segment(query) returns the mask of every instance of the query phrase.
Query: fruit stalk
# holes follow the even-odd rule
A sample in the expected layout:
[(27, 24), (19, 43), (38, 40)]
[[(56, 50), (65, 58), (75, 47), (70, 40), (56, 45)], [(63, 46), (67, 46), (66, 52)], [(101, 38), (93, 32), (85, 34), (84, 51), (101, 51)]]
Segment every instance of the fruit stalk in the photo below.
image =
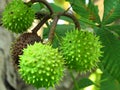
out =
[(48, 42), (51, 43), (52, 43), (54, 37), (54, 33), (57, 23), (59, 19), (59, 17), (60, 16), (56, 15), (53, 20), (52, 27), (51, 26), (48, 38)]
[(65, 16), (73, 20), (74, 24), (75, 24), (75, 28), (79, 30), (81, 29), (80, 24), (76, 17), (72, 14), (67, 12), (62, 12), (64, 13), (60, 13), (60, 16)]
[(75, 24), (75, 28), (78, 30), (80, 30), (80, 24), (76, 17), (72, 14), (65, 12), (59, 12), (59, 14), (58, 12), (56, 16), (54, 16), (54, 17), (51, 29), (50, 30), (48, 38), (48, 42), (52, 43), (54, 36), (54, 34), (55, 28), (60, 17), (60, 16), (64, 16), (68, 17), (73, 20), (74, 24)]
[(45, 24), (47, 20), (50, 19), (50, 15), (46, 15), (38, 24), (32, 31), (32, 33), (37, 33), (37, 32), (41, 27), (42, 25), (43, 27), (44, 22)]

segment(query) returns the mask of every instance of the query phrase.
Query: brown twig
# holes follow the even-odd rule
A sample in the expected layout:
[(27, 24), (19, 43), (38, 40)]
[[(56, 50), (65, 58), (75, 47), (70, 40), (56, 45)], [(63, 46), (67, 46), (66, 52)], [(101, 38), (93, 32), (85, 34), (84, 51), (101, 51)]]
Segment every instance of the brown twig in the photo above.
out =
[[(36, 3), (34, 2), (39, 2), (45, 4), (49, 10), (50, 12), (49, 18), (47, 15), (47, 19), (45, 16), (43, 19), (32, 31), (34, 32), (32, 33), (36, 33), (41, 26), (51, 17), (53, 17), (53, 23), (52, 23), (48, 37), (48, 42), (52, 43), (54, 36), (54, 32), (58, 21), (60, 17), (60, 16), (64, 16), (68, 17), (72, 19), (75, 25), (75, 28), (79, 30), (80, 30), (80, 25), (78, 21), (74, 15), (70, 13), (66, 12), (67, 11), (60, 13), (62, 12), (58, 13), (56, 13), (58, 14), (54, 16), (54, 14), (53, 10), (49, 4), (46, 0), (32, 0), (29, 2)], [(41, 14), (39, 13), (36, 14), (40, 14), (38, 16)]]
[(34, 3), (37, 2), (43, 3), (45, 6), (46, 4), (46, 6), (49, 10), (50, 11), (50, 15), (54, 14), (53, 13), (53, 9), (52, 8), (46, 0), (31, 0), (30, 2)]
[(80, 24), (76, 17), (72, 14), (67, 12), (64, 12), (59, 14), (60, 16), (64, 16), (68, 17), (72, 19), (75, 25), (75, 28), (79, 30), (81, 29), (80, 26)]
[(45, 12), (46, 13), (42, 12), (39, 12), (35, 13), (35, 18), (40, 20), (47, 15), (49, 15), (49, 13)]
[[(33, 3), (37, 2), (42, 3), (45, 5), (46, 5), (46, 6), (49, 10), (50, 11), (50, 15), (48, 14), (46, 15), (44, 14), (45, 15), (43, 19), (42, 20), (42, 22), (41, 20), (39, 24), (38, 22), (38, 24), (32, 31), (32, 33), (37, 33), (37, 32), (41, 27), (44, 23), (46, 23), (49, 18), (50, 20), (51, 15), (53, 14), (53, 10), (49, 4), (46, 0), (32, 0), (28, 3), (32, 2)], [(40, 17), (42, 14), (43, 13), (36, 13), (37, 18), (39, 19), (42, 19)]]
[(52, 43), (54, 36), (54, 32), (58, 21), (60, 17), (60, 16), (64, 16), (68, 17), (72, 19), (75, 25), (75, 28), (79, 30), (80, 30), (80, 24), (76, 17), (72, 14), (70, 13), (64, 12), (60, 13), (62, 12), (58, 13), (56, 14), (58, 15), (54, 16), (54, 17), (51, 29), (50, 30), (48, 38), (48, 42)]
[(48, 19), (50, 19), (50, 15), (46, 15), (38, 24), (32, 31), (32, 33), (37, 33), (37, 31), (42, 27), (40, 26), (44, 26), (42, 25), (47, 22)]
[(59, 19), (59, 17), (60, 16), (56, 15), (53, 20), (53, 22), (51, 26), (48, 38), (48, 42), (51, 43), (52, 43), (54, 37), (54, 33), (57, 23)]

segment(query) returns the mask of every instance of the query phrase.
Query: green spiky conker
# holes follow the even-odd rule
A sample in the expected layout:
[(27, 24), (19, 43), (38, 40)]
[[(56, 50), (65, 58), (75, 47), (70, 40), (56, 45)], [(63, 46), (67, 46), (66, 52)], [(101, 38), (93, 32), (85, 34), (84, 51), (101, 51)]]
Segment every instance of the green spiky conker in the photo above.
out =
[(76, 71), (85, 72), (90, 71), (97, 66), (97, 64), (99, 61), (99, 57), (100, 57), (102, 52), (101, 50), (102, 46), (98, 36), (93, 35), (93, 33), (83, 30), (73, 30), (73, 31), (66, 33), (66, 35), (67, 36), (63, 37), (63, 40), (61, 46), (61, 53), (62, 53), (64, 58), (65, 58), (66, 65), (67, 65), (69, 69), (75, 69)]
[(3, 26), (9, 30), (11, 30), (13, 32), (17, 33), (21, 33), (25, 31), (31, 26), (35, 16), (35, 13), (31, 8), (24, 4), (25, 3), (21, 0), (12, 0), (6, 7), (4, 11), (2, 16), (2, 20)]
[(44, 45), (40, 43), (36, 43), (33, 45), (28, 45), (27, 48), (24, 48), (23, 53), (24, 54), (20, 55), (20, 61), (19, 65), (20, 67), (19, 72), (21, 76), (25, 82), (34, 86), (37, 88), (41, 87), (45, 87), (47, 88), (51, 86), (54, 86), (56, 84), (61, 80), (63, 76), (64, 66), (64, 60), (63, 60), (61, 55), (58, 53), (58, 49), (54, 49), (50, 46), (48, 45)]

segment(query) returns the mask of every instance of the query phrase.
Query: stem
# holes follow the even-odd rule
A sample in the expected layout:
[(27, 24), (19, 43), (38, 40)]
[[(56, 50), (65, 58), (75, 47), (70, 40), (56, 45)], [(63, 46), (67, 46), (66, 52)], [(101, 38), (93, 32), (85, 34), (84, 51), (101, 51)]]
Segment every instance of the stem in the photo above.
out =
[(59, 19), (59, 16), (55, 16), (53, 20), (52, 27), (51, 26), (48, 38), (48, 42), (52, 43), (54, 37), (54, 33), (57, 23)]
[(72, 70), (70, 70), (70, 73), (75, 85), (76, 89), (77, 90), (79, 90), (79, 87), (77, 82), (72, 72)]
[(50, 15), (46, 15), (42, 20), (43, 21), (40, 21), (36, 27), (32, 30), (32, 33), (37, 33), (37, 32), (41, 27), (41, 25), (42, 27), (44, 23), (49, 19), (50, 19)]
[(30, 2), (34, 3), (37, 2), (43, 3), (45, 6), (46, 4), (46, 6), (49, 10), (50, 11), (50, 15), (54, 14), (53, 13), (53, 9), (52, 8), (46, 0), (31, 0)]
[(49, 13), (45, 12), (46, 13), (40, 12), (36, 12), (35, 14), (35, 18), (40, 20), (47, 15), (51, 15)]
[(48, 42), (51, 43), (52, 43), (54, 36), (54, 34), (55, 28), (60, 17), (60, 16), (64, 16), (68, 17), (72, 19), (75, 25), (75, 28), (79, 30), (80, 30), (80, 25), (76, 17), (73, 15), (69, 13), (64, 12), (60, 13), (62, 12), (58, 13), (57, 14), (56, 16), (52, 15), (54, 16), (53, 22), (51, 26), (52, 26), (50, 30), (50, 32), (48, 38)]
[(72, 14), (67, 12), (62, 12), (64, 13), (60, 13), (60, 16), (64, 16), (68, 17), (72, 19), (75, 25), (75, 28), (79, 30), (81, 29), (80, 24), (76, 17)]

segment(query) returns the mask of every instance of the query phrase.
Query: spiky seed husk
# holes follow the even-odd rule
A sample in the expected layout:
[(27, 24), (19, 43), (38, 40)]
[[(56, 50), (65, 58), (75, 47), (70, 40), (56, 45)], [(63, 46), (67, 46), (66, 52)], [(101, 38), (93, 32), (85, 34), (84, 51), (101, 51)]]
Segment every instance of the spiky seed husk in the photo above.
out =
[(7, 29), (12, 31), (13, 32), (17, 33), (21, 33), (25, 31), (31, 26), (35, 16), (35, 13), (31, 8), (24, 4), (25, 3), (21, 0), (12, 0), (6, 7), (4, 11), (2, 16), (2, 20), (3, 26), (7, 28)]
[(101, 50), (102, 46), (98, 36), (93, 35), (93, 33), (83, 30), (77, 31), (79, 30), (73, 30), (73, 31), (66, 33), (66, 35), (63, 39), (61, 46), (61, 52), (63, 55), (65, 59), (66, 65), (67, 65), (69, 69), (75, 69), (76, 71), (85, 72), (90, 71), (97, 66), (97, 64), (99, 61), (99, 57), (101, 56), (102, 52)]
[(54, 49), (50, 46), (48, 45), (44, 45), (40, 43), (36, 43), (33, 45), (28, 45), (23, 51), (23, 55), (20, 55), (20, 62), (19, 66), (20, 66), (19, 72), (21, 76), (25, 82), (34, 86), (37, 88), (44, 87), (49, 88), (47, 87), (53, 86), (59, 82), (62, 78), (63, 77), (64, 65), (64, 60), (63, 60), (61, 55), (58, 53), (58, 49)]
[(36, 42), (42, 42), (42, 40), (37, 34), (31, 33), (24, 33), (20, 35), (12, 45), (11, 48), (11, 55), (13, 59), (13, 61), (16, 67), (18, 67), (19, 63), (18, 60), (19, 62), (19, 55), (22, 55), (23, 51), (22, 52), (23, 48), (26, 48), (28, 44), (32, 44), (31, 45), (35, 43)]

